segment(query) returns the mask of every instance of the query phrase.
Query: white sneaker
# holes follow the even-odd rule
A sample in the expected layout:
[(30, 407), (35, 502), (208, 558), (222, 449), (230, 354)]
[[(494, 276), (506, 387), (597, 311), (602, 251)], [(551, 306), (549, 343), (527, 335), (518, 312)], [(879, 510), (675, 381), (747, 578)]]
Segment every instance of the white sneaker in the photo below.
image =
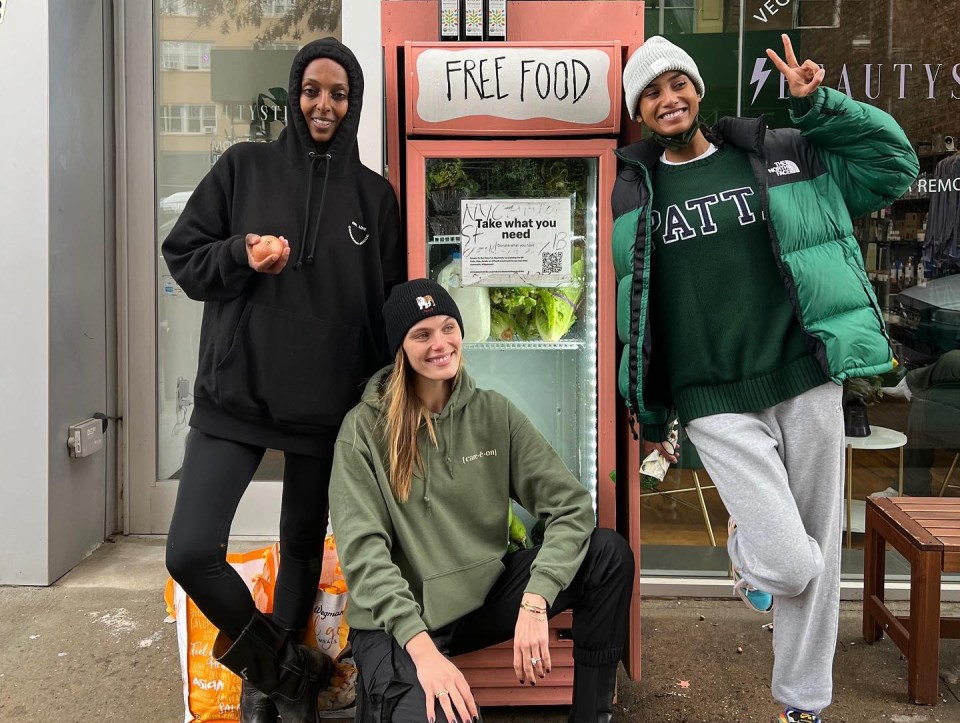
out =
[(870, 498), (879, 498), (896, 497), (900, 496), (899, 490), (889, 487), (884, 490), (875, 492), (867, 496)]
[(907, 384), (905, 375), (895, 387), (881, 387), (882, 394), (895, 398), (901, 398), (905, 399), (909, 402), (912, 398), (912, 393)]

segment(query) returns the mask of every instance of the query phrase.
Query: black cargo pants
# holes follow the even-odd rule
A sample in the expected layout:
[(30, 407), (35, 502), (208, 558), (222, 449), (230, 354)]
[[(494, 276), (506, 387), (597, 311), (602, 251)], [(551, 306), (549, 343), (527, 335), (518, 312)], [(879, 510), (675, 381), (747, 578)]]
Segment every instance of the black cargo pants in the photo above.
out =
[[(585, 558), (571, 584), (559, 593), (547, 613), (551, 617), (570, 608), (573, 612), (573, 653), (576, 666), (602, 666), (617, 662), (621, 657), (628, 630), (628, 615), (635, 568), (634, 557), (626, 541), (614, 531), (598, 528), (592, 533)], [(355, 630), (350, 633), (351, 645), (359, 673), (357, 695), (357, 723), (426, 723), (425, 693), (419, 683), (414, 663), (408, 653), (385, 631)], [(530, 568), (539, 551), (539, 547), (507, 554), (503, 560), (505, 568), (479, 609), (430, 634), (440, 651), (449, 657), (481, 649), (513, 638), (521, 599), (530, 576)], [(437, 722), (443, 721), (443, 712), (438, 704), (436, 708)]]

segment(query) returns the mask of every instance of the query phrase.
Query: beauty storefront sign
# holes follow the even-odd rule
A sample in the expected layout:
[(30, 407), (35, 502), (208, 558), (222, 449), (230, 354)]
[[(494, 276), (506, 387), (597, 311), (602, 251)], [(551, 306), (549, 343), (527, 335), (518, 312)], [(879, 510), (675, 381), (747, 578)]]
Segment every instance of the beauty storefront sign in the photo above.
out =
[[(941, 98), (945, 99), (960, 100), (960, 63), (930, 62), (897, 62), (885, 63), (842, 64), (838, 67), (823, 66), (826, 72), (824, 83), (857, 100), (876, 100), (883, 92), (899, 100), (906, 100), (911, 97), (929, 100)], [(755, 103), (761, 91), (774, 83), (779, 83), (779, 99), (786, 99), (788, 95), (786, 80), (782, 74), (776, 73), (771, 61), (765, 56), (755, 58), (749, 81), (752, 90), (751, 104)]]

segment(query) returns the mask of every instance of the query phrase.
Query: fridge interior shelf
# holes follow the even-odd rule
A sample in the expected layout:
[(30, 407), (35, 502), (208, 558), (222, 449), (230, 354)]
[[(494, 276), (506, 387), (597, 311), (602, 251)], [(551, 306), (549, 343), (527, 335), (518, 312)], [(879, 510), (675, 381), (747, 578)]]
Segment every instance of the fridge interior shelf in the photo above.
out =
[(533, 340), (531, 341), (499, 341), (467, 342), (462, 345), (466, 348), (472, 350), (528, 350), (567, 350), (584, 348), (584, 340), (574, 340), (551, 342)]
[(460, 245), (462, 236), (457, 234), (455, 235), (436, 235), (431, 237), (428, 242), (428, 245), (448, 245), (453, 244)]

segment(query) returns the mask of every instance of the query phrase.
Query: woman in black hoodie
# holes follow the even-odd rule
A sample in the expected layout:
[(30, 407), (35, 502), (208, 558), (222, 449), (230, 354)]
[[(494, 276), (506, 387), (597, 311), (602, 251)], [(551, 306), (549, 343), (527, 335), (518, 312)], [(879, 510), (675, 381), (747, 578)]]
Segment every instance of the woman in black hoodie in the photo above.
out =
[[(197, 187), (161, 250), (171, 274), (190, 297), (204, 302), (194, 409), (166, 551), (167, 570), (219, 630), (213, 656), (244, 679), (241, 713), (242, 721), (316, 721), (316, 694), (328, 681), (332, 662), (317, 651), (298, 644), (317, 590), (328, 510), (327, 494), (334, 442), (343, 416), (359, 400), (363, 381), (386, 362), (386, 341), (380, 311), (391, 287), (405, 278), (405, 253), (395, 195), (384, 178), (360, 164), (356, 137), (363, 97), (363, 72), (351, 51), (333, 38), (310, 42), (296, 56), (290, 72), (287, 126), (274, 143), (241, 143), (230, 147)], [(285, 458), (280, 527), (281, 560), (272, 619), (258, 613), (243, 581), (226, 562), (227, 540), (236, 508), (267, 448), (283, 450)], [(267, 233), (282, 238), (276, 251), (257, 262), (256, 248)]]

